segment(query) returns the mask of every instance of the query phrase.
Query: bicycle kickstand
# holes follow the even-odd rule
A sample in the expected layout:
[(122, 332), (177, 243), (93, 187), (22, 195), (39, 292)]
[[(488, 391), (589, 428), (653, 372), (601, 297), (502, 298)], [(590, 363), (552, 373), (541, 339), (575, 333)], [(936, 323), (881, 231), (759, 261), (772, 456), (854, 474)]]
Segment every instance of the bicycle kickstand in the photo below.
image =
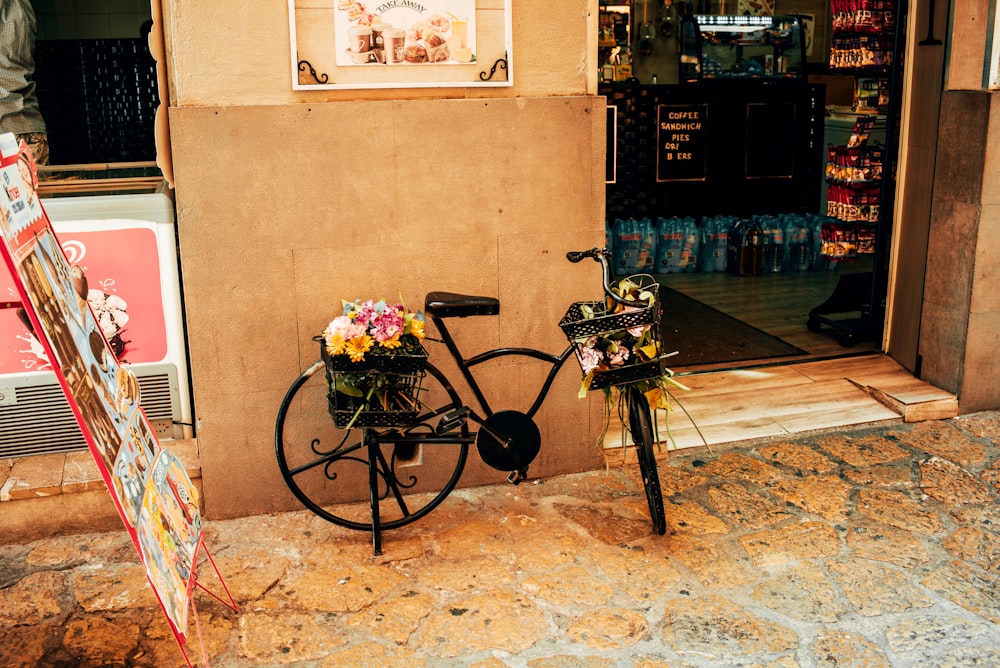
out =
[(527, 468), (525, 468), (509, 472), (507, 477), (507, 481), (513, 485), (517, 485), (521, 482), (527, 479)]

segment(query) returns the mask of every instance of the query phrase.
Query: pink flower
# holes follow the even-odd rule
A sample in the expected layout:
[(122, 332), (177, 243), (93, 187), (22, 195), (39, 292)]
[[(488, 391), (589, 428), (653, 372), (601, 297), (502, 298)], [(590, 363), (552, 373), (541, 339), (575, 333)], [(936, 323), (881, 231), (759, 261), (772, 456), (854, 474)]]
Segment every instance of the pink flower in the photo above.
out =
[(402, 307), (399, 305), (387, 307), (379, 314), (372, 319), (371, 324), (371, 333), (377, 342), (382, 342), (396, 338), (402, 334), (404, 323)]
[(368, 300), (354, 307), (354, 322), (366, 328), (376, 313), (376, 306), (373, 300)]
[(601, 353), (597, 350), (586, 345), (578, 344), (577, 349), (580, 355), (580, 362), (583, 373), (586, 374), (600, 366), (603, 360)]
[(627, 330), (629, 334), (636, 338), (641, 338), (644, 333), (649, 330), (650, 325), (641, 325), (634, 327), (630, 328)]
[(327, 329), (330, 335), (340, 335), (340, 337), (346, 340), (354, 337), (348, 334), (348, 332), (352, 327), (352, 320), (347, 316), (338, 316), (330, 322)]

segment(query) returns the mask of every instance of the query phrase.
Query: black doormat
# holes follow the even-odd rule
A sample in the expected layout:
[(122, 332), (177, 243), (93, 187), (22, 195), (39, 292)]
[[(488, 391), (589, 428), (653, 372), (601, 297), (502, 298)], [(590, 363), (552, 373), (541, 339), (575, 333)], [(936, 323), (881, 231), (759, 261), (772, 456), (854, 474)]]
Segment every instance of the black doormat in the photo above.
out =
[(706, 364), (733, 362), (791, 356), (804, 355), (805, 351), (763, 331), (728, 315), (671, 288), (661, 285), (661, 303), (663, 311), (661, 331), (662, 349), (667, 352), (678, 351), (677, 355), (668, 358), (667, 367), (674, 368)]

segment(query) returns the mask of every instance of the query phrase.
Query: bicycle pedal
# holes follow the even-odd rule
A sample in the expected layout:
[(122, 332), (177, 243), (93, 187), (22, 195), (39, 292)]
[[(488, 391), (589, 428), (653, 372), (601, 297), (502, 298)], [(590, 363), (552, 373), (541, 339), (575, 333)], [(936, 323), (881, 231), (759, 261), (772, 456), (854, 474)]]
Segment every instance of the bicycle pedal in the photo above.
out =
[(513, 485), (517, 485), (521, 482), (527, 479), (527, 469), (523, 469), (510, 472), (507, 477), (507, 481)]
[(436, 434), (440, 435), (452, 430), (465, 424), (469, 410), (468, 407), (461, 407), (443, 415), (435, 428)]

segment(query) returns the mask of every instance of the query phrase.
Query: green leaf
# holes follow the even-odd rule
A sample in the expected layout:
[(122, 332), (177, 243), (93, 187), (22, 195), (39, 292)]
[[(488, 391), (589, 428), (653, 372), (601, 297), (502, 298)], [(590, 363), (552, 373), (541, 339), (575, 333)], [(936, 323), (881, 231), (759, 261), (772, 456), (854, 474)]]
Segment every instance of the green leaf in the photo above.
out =
[(335, 382), (335, 390), (346, 395), (356, 397), (362, 397), (363, 395), (362, 391), (355, 386), (349, 383), (345, 377), (337, 374)]

